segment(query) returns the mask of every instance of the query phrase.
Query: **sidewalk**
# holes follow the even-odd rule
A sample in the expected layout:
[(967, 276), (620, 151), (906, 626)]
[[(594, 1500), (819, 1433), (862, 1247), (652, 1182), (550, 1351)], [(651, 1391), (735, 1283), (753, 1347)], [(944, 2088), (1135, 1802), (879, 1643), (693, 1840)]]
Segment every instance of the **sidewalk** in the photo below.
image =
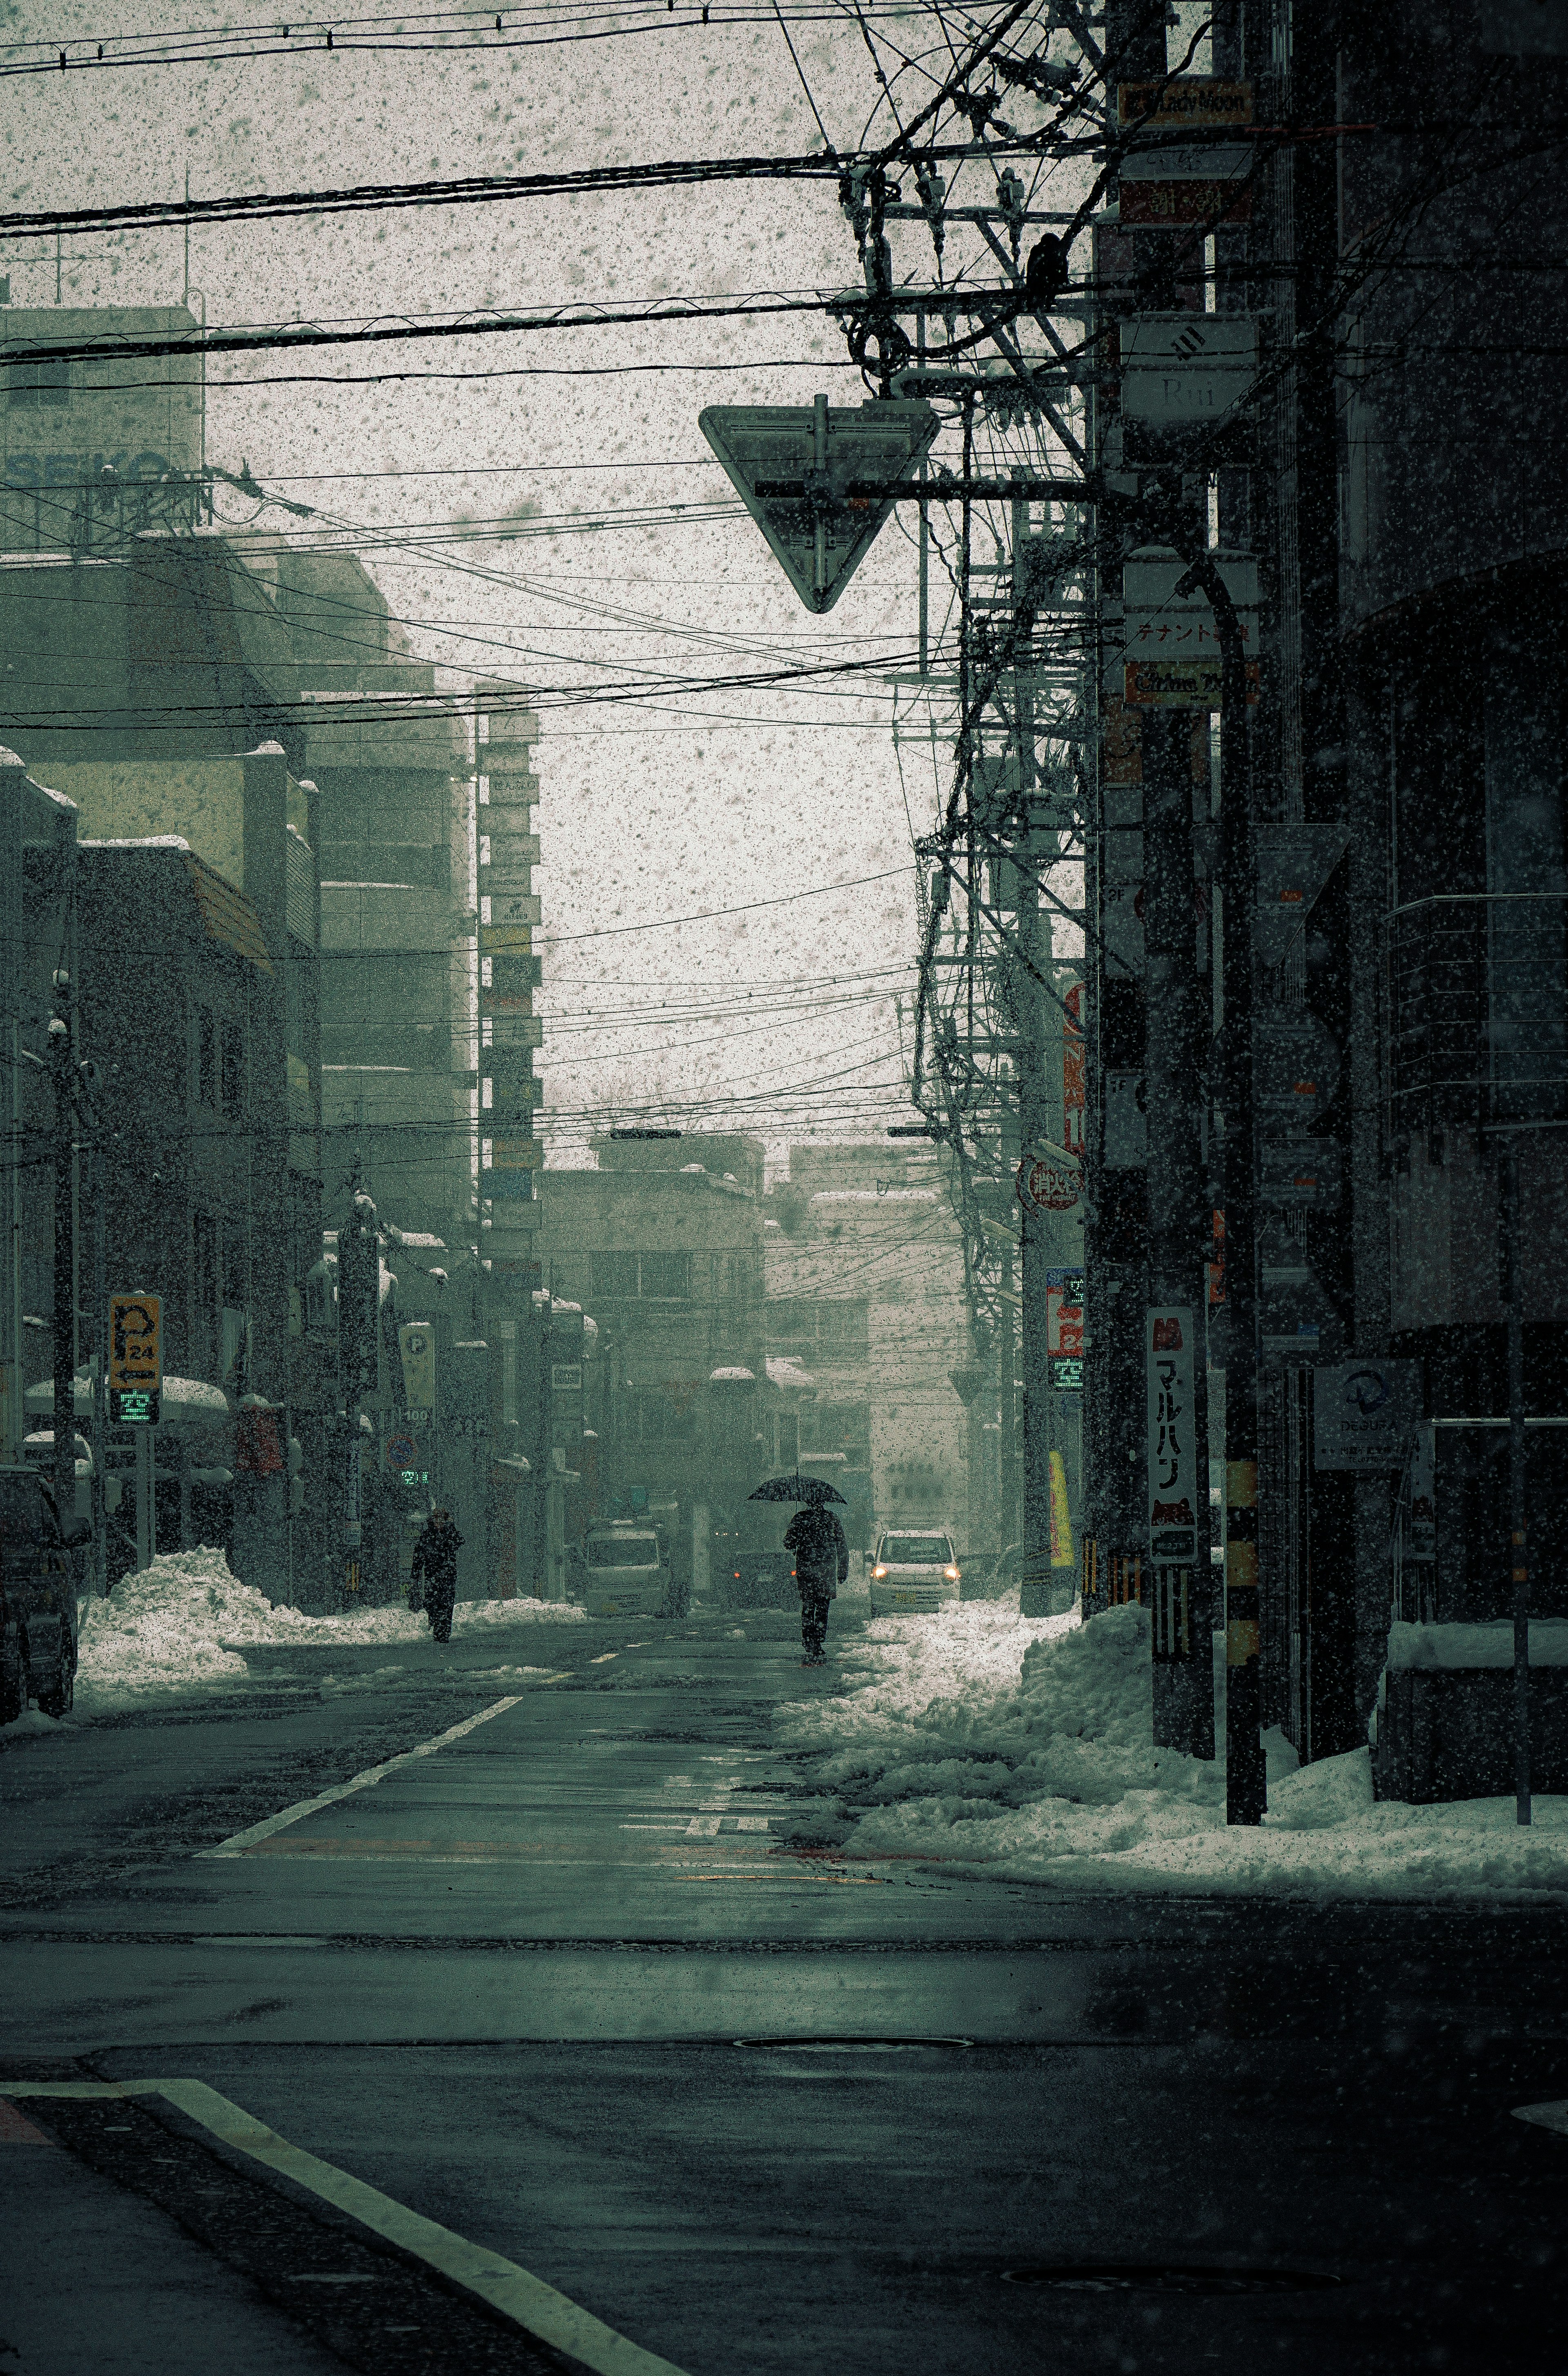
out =
[(341, 2376), (343, 2363), (162, 2213), (94, 2171), (51, 2139), (19, 2107), (0, 2098), (0, 2371), (8, 2376)]

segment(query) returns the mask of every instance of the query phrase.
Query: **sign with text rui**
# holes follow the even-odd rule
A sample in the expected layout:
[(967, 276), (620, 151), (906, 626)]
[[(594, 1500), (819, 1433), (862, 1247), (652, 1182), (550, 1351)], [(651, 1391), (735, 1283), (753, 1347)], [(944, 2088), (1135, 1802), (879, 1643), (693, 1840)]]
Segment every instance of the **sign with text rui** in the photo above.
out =
[(1200, 1495), (1197, 1436), (1194, 1362), (1195, 1320), (1190, 1307), (1149, 1308), (1146, 1317), (1147, 1458), (1148, 1516), (1151, 1563), (1193, 1566), (1197, 1562), (1199, 1508), (1207, 1509), (1207, 1494)]

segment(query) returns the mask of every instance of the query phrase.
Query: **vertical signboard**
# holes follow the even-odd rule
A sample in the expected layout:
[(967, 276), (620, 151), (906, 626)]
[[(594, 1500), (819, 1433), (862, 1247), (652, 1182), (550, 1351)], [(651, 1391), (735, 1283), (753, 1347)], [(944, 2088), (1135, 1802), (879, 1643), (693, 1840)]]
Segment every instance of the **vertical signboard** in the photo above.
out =
[(1083, 983), (1074, 982), (1063, 997), (1063, 1111), (1062, 1146), (1081, 1160), (1084, 1150), (1084, 1124), (1086, 1101), (1085, 1042), (1082, 1026)]
[(1193, 1656), (1189, 1607), (1191, 1581), (1198, 1555), (1200, 1508), (1207, 1518), (1207, 1494), (1200, 1495), (1194, 1366), (1195, 1322), (1190, 1307), (1149, 1308), (1146, 1317), (1147, 1483), (1149, 1558), (1154, 1578), (1152, 1649), (1156, 1659), (1182, 1659)]
[(1046, 1274), (1047, 1351), (1051, 1386), (1058, 1391), (1081, 1392), (1083, 1352), (1083, 1297), (1084, 1271), (1080, 1268), (1049, 1268)]
[(159, 1423), (161, 1389), (161, 1298), (157, 1295), (123, 1293), (111, 1296), (109, 1302), (109, 1355), (108, 1380), (111, 1424), (144, 1427)]

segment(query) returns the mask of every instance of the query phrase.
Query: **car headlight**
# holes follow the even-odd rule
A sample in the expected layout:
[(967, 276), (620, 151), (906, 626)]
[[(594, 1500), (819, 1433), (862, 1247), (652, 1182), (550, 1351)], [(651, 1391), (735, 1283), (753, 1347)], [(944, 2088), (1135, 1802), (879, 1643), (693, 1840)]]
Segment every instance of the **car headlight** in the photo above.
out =
[(888, 1571), (887, 1564), (878, 1563), (874, 1565), (871, 1571), (872, 1580), (879, 1580), (886, 1577)]
[(943, 1573), (947, 1579), (952, 1581), (961, 1581), (961, 1571), (957, 1565), (949, 1564), (944, 1568)]

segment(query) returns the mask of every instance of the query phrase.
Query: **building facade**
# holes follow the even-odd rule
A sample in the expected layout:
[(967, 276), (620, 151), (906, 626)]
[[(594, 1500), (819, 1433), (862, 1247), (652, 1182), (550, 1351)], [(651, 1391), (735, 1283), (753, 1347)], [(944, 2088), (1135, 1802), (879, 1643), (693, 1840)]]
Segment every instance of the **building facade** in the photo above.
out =
[(798, 1412), (800, 1466), (830, 1477), (848, 1503), (852, 1547), (863, 1550), (884, 1527), (939, 1525), (967, 1550), (998, 1550), (995, 1465), (998, 1427), (985, 1433), (986, 1406), (975, 1405), (974, 1425), (952, 1376), (970, 1360), (961, 1236), (937, 1152), (905, 1153), (881, 1146), (801, 1146), (791, 1148), (789, 1176), (767, 1198), (765, 1325), (769, 1359), (804, 1370), (816, 1390)]

